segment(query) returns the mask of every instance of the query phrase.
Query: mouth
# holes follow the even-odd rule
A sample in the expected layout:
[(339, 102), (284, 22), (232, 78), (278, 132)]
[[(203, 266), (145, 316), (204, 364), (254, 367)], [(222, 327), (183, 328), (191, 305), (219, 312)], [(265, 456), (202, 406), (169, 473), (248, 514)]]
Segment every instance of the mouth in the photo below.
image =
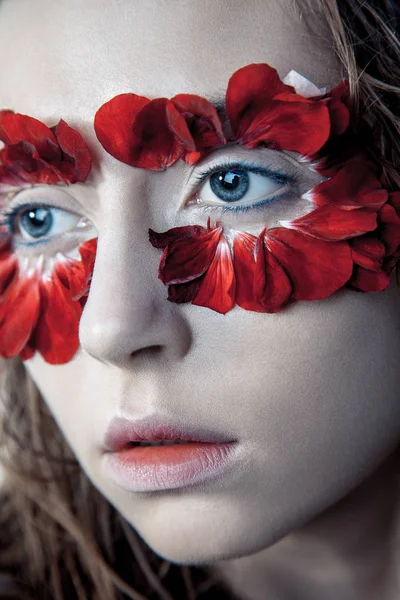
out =
[(195, 430), (165, 422), (154, 416), (140, 421), (130, 421), (123, 419), (116, 419), (112, 421), (105, 437), (103, 460), (105, 475), (125, 490), (131, 492), (157, 491), (185, 487), (219, 475), (231, 465), (236, 454), (237, 442), (215, 431)]

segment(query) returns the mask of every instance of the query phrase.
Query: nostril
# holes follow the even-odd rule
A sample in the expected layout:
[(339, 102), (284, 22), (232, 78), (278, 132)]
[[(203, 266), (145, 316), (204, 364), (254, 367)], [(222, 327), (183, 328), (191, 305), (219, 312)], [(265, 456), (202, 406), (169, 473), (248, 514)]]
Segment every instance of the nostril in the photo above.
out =
[(158, 356), (159, 355), (164, 351), (165, 347), (162, 345), (150, 345), (152, 346), (147, 346), (136, 350), (131, 353), (131, 357), (134, 358), (137, 356), (148, 356), (149, 358)]

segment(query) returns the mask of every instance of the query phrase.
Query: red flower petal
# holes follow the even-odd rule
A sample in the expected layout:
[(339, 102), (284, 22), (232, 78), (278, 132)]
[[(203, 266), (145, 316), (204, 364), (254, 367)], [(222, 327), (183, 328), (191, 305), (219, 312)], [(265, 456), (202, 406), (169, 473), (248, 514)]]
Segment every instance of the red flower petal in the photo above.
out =
[(267, 231), (265, 237), (266, 246), (283, 267), (291, 280), (293, 287), (292, 298), (298, 300), (308, 300), (321, 299), (329, 296), (342, 287), (351, 276), (353, 264), (350, 249), (347, 242), (328, 242), (305, 235), (299, 232), (282, 228), (275, 228)]
[(388, 255), (393, 254), (398, 248), (400, 244), (400, 217), (393, 206), (388, 203), (379, 209), (378, 213), (379, 225), (379, 237), (384, 243), (386, 247)]
[(21, 143), (30, 144), (36, 151), (39, 157), (48, 162), (56, 164), (60, 162), (61, 158), (61, 151), (58, 145), (56, 138), (50, 128), (40, 121), (27, 115), (16, 113), (9, 111), (0, 111), (0, 138), (7, 146)]
[(0, 304), (0, 355), (6, 358), (14, 357), (19, 355), (26, 345), (36, 324), (39, 314), (40, 301), (38, 280), (34, 277), (21, 277), (12, 284), (4, 295)]
[(189, 226), (184, 226), (172, 228), (165, 232), (158, 233), (151, 229), (149, 229), (149, 239), (154, 248), (165, 248), (167, 245), (180, 239), (197, 236), (202, 234), (207, 231), (204, 227), (197, 225), (193, 225)]
[(236, 136), (237, 130), (244, 114), (252, 110), (255, 104), (259, 107), (260, 105), (269, 101), (274, 98), (277, 94), (287, 92), (294, 92), (294, 88), (283, 83), (280, 79), (276, 70), (266, 64), (250, 64), (236, 71), (229, 80), (226, 95), (226, 108), (234, 136)]
[(296, 95), (296, 102), (288, 95), (284, 95), (281, 100), (272, 100), (266, 103), (256, 105), (244, 115), (237, 131), (236, 137), (242, 145), (253, 149), (262, 143), (267, 143), (269, 147), (279, 150), (285, 150), (298, 152), (304, 155), (313, 155), (325, 144), (329, 136), (330, 124), (328, 108), (322, 101), (309, 100)]
[(364, 292), (376, 292), (385, 290), (390, 285), (391, 279), (384, 271), (372, 271), (356, 265), (354, 272), (349, 282), (350, 286)]
[(79, 322), (82, 310), (79, 303), (72, 300), (69, 290), (63, 286), (56, 273), (53, 272), (52, 279), (41, 281), (40, 290), (40, 316), (35, 330), (34, 339), (35, 347), (42, 355), (45, 360), (51, 364), (62, 364), (70, 361), (78, 350), (79, 345), (78, 332)]
[(254, 253), (257, 237), (243, 232), (236, 232), (233, 241), (234, 267), (236, 282), (235, 300), (238, 305), (247, 310), (262, 312), (262, 308), (254, 296), (254, 282), (256, 266)]
[(192, 303), (195, 305), (207, 307), (220, 313), (225, 314), (234, 307), (235, 287), (235, 276), (234, 272), (231, 252), (227, 241), (221, 236), (211, 263), (204, 277), (201, 282), (199, 291)]
[(353, 261), (358, 265), (370, 270), (373, 270), (377, 271), (382, 269), (382, 261), (385, 255), (385, 247), (383, 243), (374, 237), (367, 236), (363, 236), (350, 241), (350, 245)]
[(70, 127), (62, 118), (59, 122), (52, 130), (63, 153), (63, 159), (59, 168), (67, 178), (70, 183), (80, 182), (84, 182), (87, 178), (91, 169), (92, 163), (91, 155), (87, 145), (80, 133)]
[(342, 81), (327, 95), (328, 99), (328, 107), (330, 115), (331, 125), (331, 135), (342, 135), (348, 128), (350, 121), (350, 113), (348, 108), (349, 102), (350, 90), (348, 81)]
[(132, 127), (135, 118), (142, 108), (148, 104), (150, 100), (144, 97), (129, 93), (116, 96), (101, 106), (95, 114), (94, 123), (95, 132), (98, 139), (106, 151), (121, 162), (128, 164), (132, 166), (136, 166), (137, 157), (136, 153), (137, 139), (133, 132)]
[(316, 186), (309, 194), (313, 202), (319, 205), (332, 204), (344, 210), (352, 210), (362, 208), (377, 210), (388, 200), (388, 193), (382, 186), (369, 167), (365, 159), (358, 157), (346, 163), (331, 179)]
[(257, 240), (256, 249), (256, 265), (254, 283), (254, 296), (259, 302), (261, 307), (267, 312), (272, 313), (280, 311), (289, 300), (292, 290), (292, 285), (286, 272), (280, 263), (271, 253), (265, 245), (265, 237), (266, 229), (260, 233)]
[(200, 288), (201, 282), (204, 276), (182, 284), (170, 285), (168, 288), (168, 300), (172, 302), (178, 303), (182, 303), (191, 302), (196, 296)]
[(198, 156), (210, 149), (226, 143), (220, 119), (214, 106), (209, 102), (200, 96), (189, 94), (180, 94), (170, 99), (183, 116), (188, 126), (191, 135), (194, 141), (196, 152), (190, 152), (183, 156), (191, 165), (194, 155)]
[(359, 236), (375, 229), (377, 225), (376, 214), (364, 209), (349, 211), (345, 211), (330, 205), (326, 205), (312, 211), (301, 217), (289, 222), (281, 221), (281, 225), (290, 229), (296, 230), (320, 239), (324, 239), (328, 241), (338, 241)]
[(209, 267), (214, 257), (218, 243), (221, 237), (222, 232), (222, 228), (218, 227), (194, 237), (180, 239), (170, 244), (164, 249), (159, 266), (159, 277), (162, 282), (167, 285), (184, 283), (195, 279), (203, 274)]

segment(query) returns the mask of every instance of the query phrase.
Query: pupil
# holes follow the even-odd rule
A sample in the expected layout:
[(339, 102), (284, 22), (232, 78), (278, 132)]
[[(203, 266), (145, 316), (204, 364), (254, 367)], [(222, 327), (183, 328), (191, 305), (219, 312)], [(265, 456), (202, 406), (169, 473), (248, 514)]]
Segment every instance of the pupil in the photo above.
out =
[(222, 200), (230, 202), (237, 201), (243, 198), (249, 187), (249, 176), (246, 171), (238, 170), (227, 170), (214, 173), (210, 178), (210, 185), (213, 192)]
[(40, 208), (33, 209), (30, 209), (21, 215), (20, 225), (31, 237), (38, 238), (47, 234), (50, 230), (53, 224), (53, 218), (51, 213), (48, 209)]

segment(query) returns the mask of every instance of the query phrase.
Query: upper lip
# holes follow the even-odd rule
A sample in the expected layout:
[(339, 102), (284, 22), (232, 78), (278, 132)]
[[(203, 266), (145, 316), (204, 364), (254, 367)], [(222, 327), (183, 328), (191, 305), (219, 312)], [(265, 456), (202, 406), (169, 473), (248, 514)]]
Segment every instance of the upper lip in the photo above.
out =
[(139, 420), (130, 420), (119, 417), (114, 418), (110, 423), (105, 435), (103, 449), (106, 452), (117, 452), (126, 448), (133, 442), (170, 440), (195, 441), (217, 443), (226, 443), (234, 441), (226, 436), (212, 430), (200, 427), (195, 429), (191, 426), (177, 425), (167, 420), (156, 415), (152, 415)]

